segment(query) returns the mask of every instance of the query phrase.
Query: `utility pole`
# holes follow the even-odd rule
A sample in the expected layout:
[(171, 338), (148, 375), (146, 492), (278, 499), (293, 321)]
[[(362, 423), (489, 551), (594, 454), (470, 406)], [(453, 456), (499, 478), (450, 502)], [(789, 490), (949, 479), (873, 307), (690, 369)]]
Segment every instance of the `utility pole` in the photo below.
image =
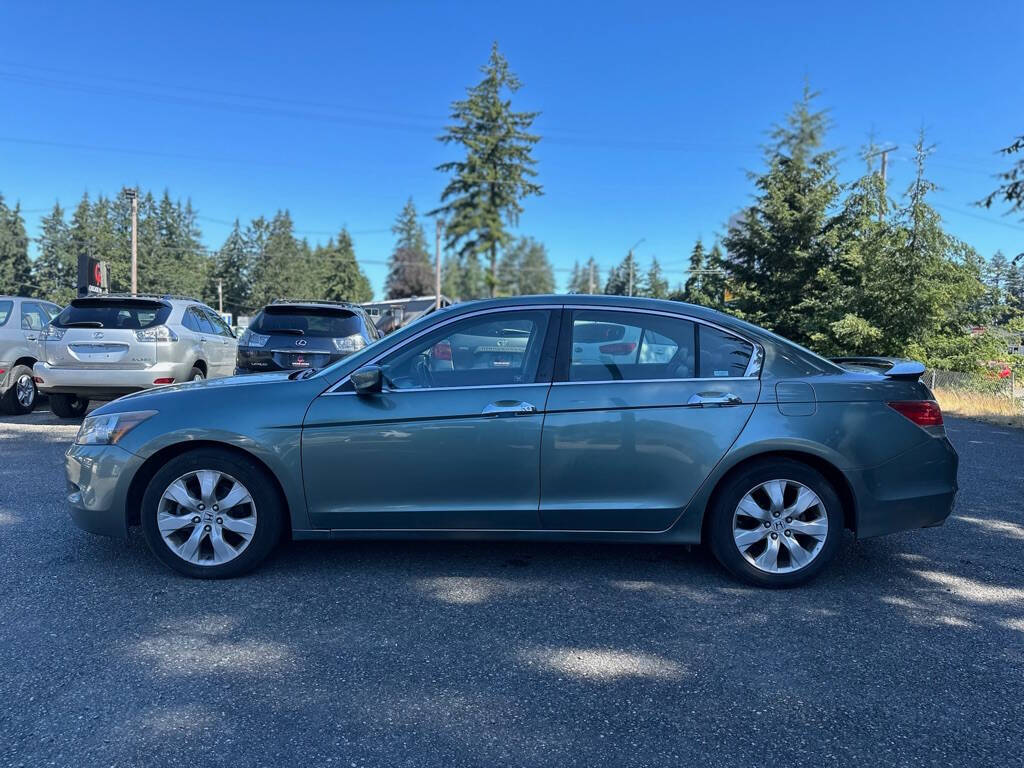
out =
[(223, 282), (222, 278), (218, 278), (218, 309), (220, 314), (223, 315)]
[(441, 237), (443, 229), (443, 222), (440, 217), (436, 221), (435, 255), (435, 309), (439, 310), (441, 307)]
[(884, 221), (886, 204), (887, 157), (889, 153), (897, 150), (899, 147), (894, 145), (880, 149), (865, 156), (865, 159), (869, 159), (875, 156), (881, 156), (880, 167), (880, 174), (882, 185), (882, 198), (879, 213), (879, 222)]
[(138, 188), (124, 188), (123, 193), (130, 199), (132, 208), (131, 233), (131, 295), (137, 295), (137, 240), (138, 218)]
[(595, 271), (595, 262), (591, 259), (589, 266), (588, 293), (592, 295), (595, 293), (596, 286), (595, 285), (596, 280)]

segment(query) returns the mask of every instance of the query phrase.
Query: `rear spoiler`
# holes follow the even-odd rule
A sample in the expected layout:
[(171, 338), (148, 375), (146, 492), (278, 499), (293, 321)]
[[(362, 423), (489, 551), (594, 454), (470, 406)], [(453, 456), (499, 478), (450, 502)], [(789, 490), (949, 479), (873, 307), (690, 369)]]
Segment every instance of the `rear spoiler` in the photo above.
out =
[(830, 358), (831, 362), (835, 363), (845, 368), (866, 370), (879, 373), (889, 378), (904, 380), (918, 380), (925, 371), (925, 366), (917, 361), (886, 357), (858, 356), (851, 357), (840, 357)]

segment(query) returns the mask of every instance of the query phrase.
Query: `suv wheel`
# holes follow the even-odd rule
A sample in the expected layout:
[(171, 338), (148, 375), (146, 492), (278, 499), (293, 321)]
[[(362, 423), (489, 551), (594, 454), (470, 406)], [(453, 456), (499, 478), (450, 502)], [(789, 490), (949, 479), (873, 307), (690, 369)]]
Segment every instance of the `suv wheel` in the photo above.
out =
[(193, 367), (190, 372), (188, 380), (189, 382), (201, 381), (205, 379), (205, 375), (203, 370), (197, 367)]
[(144, 536), (151, 551), (161, 562), (182, 574), (197, 578), (226, 578), (240, 575), (253, 569), (267, 557), (280, 539), (285, 513), (277, 489), (260, 468), (242, 456), (218, 449), (196, 449), (170, 460), (152, 478), (143, 497), (141, 521)]
[(51, 411), (57, 416), (61, 418), (80, 418), (84, 416), (88, 408), (89, 400), (72, 394), (51, 394), (49, 398)]
[(710, 513), (709, 528), (710, 546), (716, 557), (732, 574), (749, 583), (767, 587), (789, 587), (805, 583), (818, 574), (837, 553), (843, 533), (843, 517), (841, 503), (831, 484), (818, 472), (808, 465), (788, 459), (767, 459), (752, 464), (728, 480), (718, 493)]
[(0, 399), (0, 405), (5, 412), (14, 415), (21, 415), (29, 413), (33, 410), (37, 397), (37, 390), (31, 369), (23, 365), (17, 365), (12, 368), (10, 373), (11, 387)]

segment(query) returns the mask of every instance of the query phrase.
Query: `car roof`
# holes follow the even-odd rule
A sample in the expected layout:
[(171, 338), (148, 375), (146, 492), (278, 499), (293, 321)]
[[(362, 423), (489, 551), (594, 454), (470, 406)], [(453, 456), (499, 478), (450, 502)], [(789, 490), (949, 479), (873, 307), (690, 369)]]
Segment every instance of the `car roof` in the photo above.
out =
[(352, 302), (321, 300), (304, 300), (280, 299), (272, 302), (264, 307), (263, 309), (270, 307), (305, 307), (328, 308), (352, 310), (362, 309), (361, 306)]

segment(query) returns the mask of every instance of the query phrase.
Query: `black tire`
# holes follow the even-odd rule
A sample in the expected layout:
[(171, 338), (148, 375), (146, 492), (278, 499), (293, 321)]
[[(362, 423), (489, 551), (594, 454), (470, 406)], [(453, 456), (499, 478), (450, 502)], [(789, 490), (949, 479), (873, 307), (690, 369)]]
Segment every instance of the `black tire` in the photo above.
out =
[[(799, 461), (781, 458), (774, 458), (752, 462), (727, 479), (724, 485), (718, 489), (708, 513), (710, 517), (707, 530), (710, 547), (716, 558), (734, 576), (753, 585), (771, 588), (785, 588), (804, 584), (819, 574), (835, 556), (841, 544), (844, 528), (844, 518), (841, 502), (834, 488), (817, 470)], [(792, 571), (777, 573), (763, 570), (746, 559), (734, 539), (733, 517), (741, 500), (750, 492), (761, 484), (772, 480), (788, 480), (804, 485), (815, 493), (820, 500), (828, 526), (825, 540), (817, 554), (807, 565)]]
[[(10, 389), (0, 397), (0, 410), (10, 415), (22, 415), (30, 413), (34, 408), (39, 395), (33, 378), (33, 371), (26, 365), (16, 365), (10, 370), (9, 377), (11, 384)], [(30, 388), (30, 399), (24, 403), (19, 397), (19, 385), (26, 381)]]
[[(216, 579), (236, 577), (254, 569), (268, 557), (280, 540), (286, 516), (285, 509), (278, 490), (264, 470), (251, 460), (234, 452), (213, 448), (201, 448), (184, 453), (167, 462), (152, 478), (143, 497), (140, 517), (143, 535), (153, 555), (166, 566), (191, 578)], [(169, 486), (178, 479), (192, 472), (205, 469), (212, 470), (229, 475), (243, 484), (249, 492), (256, 510), (256, 530), (248, 544), (237, 556), (225, 563), (205, 565), (191, 563), (174, 553), (164, 539), (158, 528), (157, 517), (161, 498)]]
[(58, 417), (72, 419), (82, 418), (85, 414), (89, 405), (89, 400), (72, 394), (51, 394), (49, 397), (51, 411)]
[(196, 366), (193, 366), (188, 377), (188, 381), (204, 380), (206, 377), (206, 375), (202, 369)]

